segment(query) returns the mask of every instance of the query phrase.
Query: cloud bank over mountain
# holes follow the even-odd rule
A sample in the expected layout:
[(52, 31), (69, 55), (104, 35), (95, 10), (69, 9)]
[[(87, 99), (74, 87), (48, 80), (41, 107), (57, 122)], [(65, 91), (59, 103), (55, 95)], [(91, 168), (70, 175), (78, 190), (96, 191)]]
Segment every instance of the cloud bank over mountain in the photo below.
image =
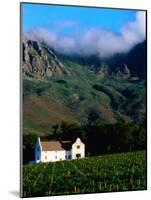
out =
[[(89, 56), (97, 55), (101, 58), (105, 58), (110, 57), (118, 53), (125, 53), (132, 49), (135, 45), (144, 41), (146, 36), (146, 16), (144, 11), (137, 11), (135, 21), (131, 21), (123, 25), (119, 33), (116, 33), (112, 31), (99, 28), (88, 28), (84, 31), (80, 26), (78, 32), (70, 34), (65, 34), (51, 30), (47, 28), (36, 28), (28, 30), (23, 34), (30, 40), (42, 41), (51, 47), (59, 53), (68, 55)], [(69, 24), (65, 23), (67, 27), (67, 25)]]

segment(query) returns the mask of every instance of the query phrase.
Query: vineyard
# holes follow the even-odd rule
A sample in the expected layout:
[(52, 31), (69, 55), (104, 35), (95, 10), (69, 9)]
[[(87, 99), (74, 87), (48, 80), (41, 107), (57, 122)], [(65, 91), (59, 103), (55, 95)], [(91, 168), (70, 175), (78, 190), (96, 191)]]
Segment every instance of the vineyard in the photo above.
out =
[(91, 193), (104, 192), (117, 191), (138, 190), (142, 190), (146, 189), (147, 185), (146, 180), (146, 154), (145, 150), (140, 152), (136, 152), (115, 154), (102, 156), (92, 157), (76, 160), (69, 160), (56, 162), (52, 163), (48, 163), (30, 164), (23, 166), (23, 197), (39, 196), (58, 195), (63, 195), (83, 193)]

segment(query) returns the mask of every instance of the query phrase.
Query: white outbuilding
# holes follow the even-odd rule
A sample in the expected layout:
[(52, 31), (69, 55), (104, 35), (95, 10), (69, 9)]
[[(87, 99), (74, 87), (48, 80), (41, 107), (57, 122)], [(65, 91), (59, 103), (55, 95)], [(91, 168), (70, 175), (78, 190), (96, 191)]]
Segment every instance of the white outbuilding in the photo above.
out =
[(75, 159), (84, 158), (85, 156), (85, 146), (83, 142), (82, 142), (80, 138), (77, 138), (75, 142), (74, 143), (70, 141), (41, 141), (40, 137), (38, 137), (35, 147), (35, 161), (36, 163), (41, 162), (52, 162), (64, 160), (71, 159)]

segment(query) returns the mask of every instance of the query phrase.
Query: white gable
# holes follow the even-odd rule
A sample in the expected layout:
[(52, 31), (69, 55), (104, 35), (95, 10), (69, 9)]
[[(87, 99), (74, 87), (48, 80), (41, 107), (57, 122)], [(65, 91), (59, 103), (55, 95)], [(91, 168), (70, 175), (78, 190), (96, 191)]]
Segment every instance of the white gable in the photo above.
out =
[(77, 138), (77, 139), (73, 145), (72, 146), (72, 159), (80, 158), (84, 158), (85, 156), (85, 147), (84, 142), (83, 144), (80, 138)]

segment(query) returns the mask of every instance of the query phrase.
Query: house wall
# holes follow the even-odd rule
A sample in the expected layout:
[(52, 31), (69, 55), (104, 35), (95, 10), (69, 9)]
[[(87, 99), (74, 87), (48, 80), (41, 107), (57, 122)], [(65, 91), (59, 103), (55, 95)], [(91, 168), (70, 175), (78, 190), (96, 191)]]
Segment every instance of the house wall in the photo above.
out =
[(66, 151), (66, 159), (72, 159), (72, 151)]
[(72, 145), (72, 159), (77, 159), (77, 154), (80, 154), (80, 158), (84, 158), (85, 156), (85, 146), (83, 142), (82, 144), (82, 140), (81, 142), (80, 138), (77, 138), (76, 142)]
[(40, 139), (38, 137), (35, 147), (35, 162), (38, 163), (41, 161), (41, 152), (42, 148), (40, 143)]
[(44, 162), (51, 162), (49, 161), (53, 162), (56, 161), (65, 160), (66, 158), (66, 154), (67, 156), (66, 151), (42, 151), (41, 156), (41, 161)]

